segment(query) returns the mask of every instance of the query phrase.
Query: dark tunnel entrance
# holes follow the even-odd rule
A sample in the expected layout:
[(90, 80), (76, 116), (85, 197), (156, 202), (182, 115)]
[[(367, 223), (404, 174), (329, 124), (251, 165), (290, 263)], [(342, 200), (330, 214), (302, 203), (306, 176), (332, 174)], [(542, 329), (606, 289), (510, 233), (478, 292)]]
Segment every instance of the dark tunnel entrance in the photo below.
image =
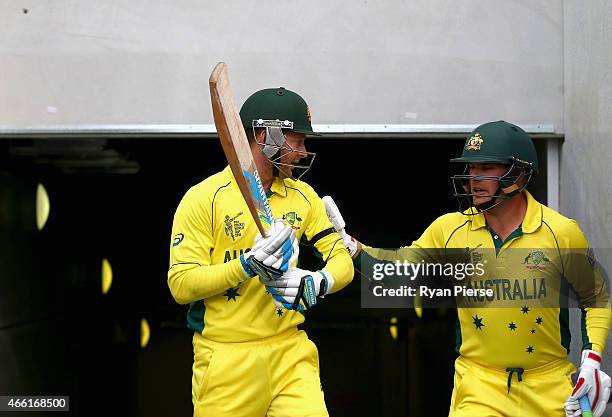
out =
[[(0, 393), (70, 395), (72, 415), (104, 415), (122, 410), (123, 415), (191, 415), (191, 336), (184, 324), (186, 307), (175, 304), (166, 285), (171, 224), (175, 209), (186, 189), (226, 166), (219, 142), (213, 138), (137, 137), (111, 138), (25, 138), (0, 140), (0, 259), (2, 268), (0, 282), (0, 358), (6, 358), (0, 377)], [(313, 310), (303, 327), (319, 348), (321, 377), (330, 416), (402, 416), (422, 414), (426, 408), (431, 415), (446, 415), (452, 387), (455, 311), (426, 310), (420, 319), (412, 311), (360, 309), (359, 284), (356, 278), (350, 286)], [(451, 193), (449, 159), (459, 154), (464, 140), (457, 138), (312, 138), (306, 145), (317, 154), (313, 169), (303, 178), (321, 195), (332, 195), (342, 211), (350, 233), (372, 246), (393, 247), (409, 244), (438, 216), (458, 207)], [(44, 184), (50, 199), (50, 216), (42, 232), (36, 229), (34, 202), (37, 183)], [(531, 190), (540, 201), (546, 202), (546, 142), (537, 139), (542, 174), (532, 184)], [(112, 266), (113, 282), (107, 294), (101, 292), (101, 259), (107, 259)], [(143, 318), (151, 331), (146, 348), (140, 345)]]

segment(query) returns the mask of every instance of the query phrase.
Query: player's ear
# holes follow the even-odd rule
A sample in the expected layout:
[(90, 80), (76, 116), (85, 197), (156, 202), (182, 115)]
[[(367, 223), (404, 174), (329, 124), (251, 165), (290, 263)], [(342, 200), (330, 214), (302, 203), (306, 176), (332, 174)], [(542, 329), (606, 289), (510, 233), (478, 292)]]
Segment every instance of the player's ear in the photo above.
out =
[(251, 129), (245, 131), (249, 145), (251, 145), (255, 143), (255, 142), (264, 143), (265, 137), (265, 129), (263, 128), (255, 128), (255, 130)]
[(265, 141), (266, 128), (256, 128), (255, 130), (255, 134), (258, 142), (260, 143), (264, 143)]
[[(251, 151), (254, 156), (259, 154), (263, 155), (263, 151), (265, 140), (265, 129), (261, 128), (256, 128), (254, 134), (252, 130), (249, 135), (247, 135), (248, 140)], [(268, 158), (263, 158), (266, 159)]]

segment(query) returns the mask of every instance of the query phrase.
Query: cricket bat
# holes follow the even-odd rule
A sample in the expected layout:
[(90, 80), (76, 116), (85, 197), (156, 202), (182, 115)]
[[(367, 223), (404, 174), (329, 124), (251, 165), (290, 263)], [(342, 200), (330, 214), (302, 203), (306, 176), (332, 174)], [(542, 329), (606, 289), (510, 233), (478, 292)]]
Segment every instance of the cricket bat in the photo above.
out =
[(586, 396), (581, 397), (579, 401), (581, 407), (582, 413), (582, 417), (593, 417), (593, 415), (588, 397), (588, 396), (584, 395)]
[(234, 101), (234, 97), (229, 77), (228, 67), (226, 63), (220, 61), (215, 67), (209, 79), (210, 94), (215, 125), (222, 145), (223, 150), (232, 172), (251, 214), (262, 236), (266, 237), (268, 229), (273, 221), (273, 217), (265, 191), (262, 185), (240, 117)]

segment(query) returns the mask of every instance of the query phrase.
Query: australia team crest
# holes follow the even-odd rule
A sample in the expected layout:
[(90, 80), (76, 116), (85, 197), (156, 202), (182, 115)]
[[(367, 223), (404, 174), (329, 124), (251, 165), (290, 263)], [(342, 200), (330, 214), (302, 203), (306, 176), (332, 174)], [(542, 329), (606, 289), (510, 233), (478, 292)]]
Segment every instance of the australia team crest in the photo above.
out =
[(293, 230), (299, 230), (301, 227), (302, 222), (302, 218), (295, 212), (288, 212), (282, 216), (282, 218), (285, 222), (287, 224), (291, 226)]
[(550, 262), (550, 259), (546, 257), (545, 253), (542, 251), (532, 251), (526, 256), (523, 262), (527, 269), (534, 270), (544, 270), (544, 265)]
[(477, 134), (472, 135), (468, 140), (465, 147), (465, 150), (480, 150), (482, 144), (483, 144), (484, 140), (481, 136), (480, 133), (475, 133)]

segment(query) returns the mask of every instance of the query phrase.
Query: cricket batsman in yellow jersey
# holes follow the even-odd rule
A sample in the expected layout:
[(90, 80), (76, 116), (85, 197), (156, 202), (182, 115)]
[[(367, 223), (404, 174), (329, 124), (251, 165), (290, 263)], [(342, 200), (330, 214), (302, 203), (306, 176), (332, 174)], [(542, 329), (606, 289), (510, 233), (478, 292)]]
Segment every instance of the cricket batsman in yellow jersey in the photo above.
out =
[[(567, 309), (557, 304), (551, 307), (529, 307), (527, 299), (559, 295), (558, 291), (541, 291), (541, 287), (534, 285), (535, 292), (521, 282), (525, 276), (531, 277), (528, 281), (540, 282), (539, 274), (546, 274), (554, 255), (544, 255), (572, 251), (584, 254), (583, 259), (592, 262), (589, 271), (598, 268), (582, 232), (576, 222), (539, 203), (525, 188), (538, 168), (536, 151), (530, 137), (519, 127), (503, 121), (480, 125), (468, 137), (461, 157), (450, 161), (465, 164), (464, 174), (452, 176), (461, 211), (447, 214), (436, 219), (410, 247), (416, 249), (466, 249), (480, 251), (489, 249), (493, 254), (496, 272), (504, 276), (503, 259), (520, 248), (527, 255), (509, 269), (521, 276), (511, 274), (492, 285), (498, 300), (508, 295), (515, 304), (507, 308), (458, 308), (458, 322), (454, 384), (449, 413), (450, 417), (531, 416), (577, 416), (581, 414), (579, 398), (587, 394), (595, 416), (603, 415), (610, 393), (610, 377), (599, 368), (610, 326), (611, 316), (607, 283), (599, 272), (579, 276), (586, 270), (567, 260), (573, 257), (561, 257), (563, 273), (585, 307), (582, 311), (582, 361), (576, 387), (570, 377), (577, 370), (568, 359), (570, 340)], [(359, 268), (360, 259), (380, 253), (363, 246), (344, 231), (344, 221), (331, 197), (324, 197), (329, 216)], [(599, 303), (585, 303), (595, 295)]]
[[(297, 326), (304, 321), (304, 311), (314, 306), (323, 297), (340, 290), (352, 280), (354, 270), (351, 258), (328, 218), (322, 201), (311, 187), (298, 179), (311, 165), (314, 154), (307, 152), (304, 144), (305, 136), (313, 134), (308, 106), (298, 94), (283, 88), (259, 90), (247, 99), (240, 112), (259, 174), (275, 219), (266, 239), (259, 234), (229, 167), (189, 189), (178, 206), (173, 224), (168, 285), (175, 300), (181, 304), (189, 304), (188, 327), (194, 331), (193, 340), (194, 358), (192, 384), (192, 398), (195, 416), (311, 417), (328, 415), (320, 381), (317, 348)], [(320, 257), (324, 267), (316, 272), (296, 268), (297, 240), (312, 247)]]

